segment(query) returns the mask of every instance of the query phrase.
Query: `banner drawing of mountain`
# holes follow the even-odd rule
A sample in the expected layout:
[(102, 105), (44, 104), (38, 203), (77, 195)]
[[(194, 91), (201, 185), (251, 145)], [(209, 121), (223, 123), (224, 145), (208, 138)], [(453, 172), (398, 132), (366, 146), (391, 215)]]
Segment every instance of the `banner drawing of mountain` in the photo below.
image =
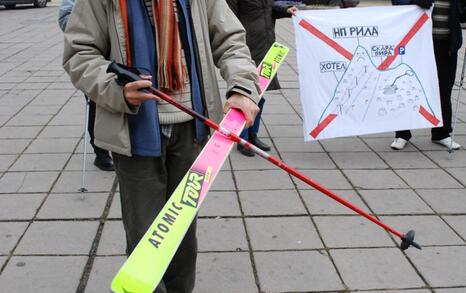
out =
[(369, 120), (384, 118), (394, 119), (409, 112), (416, 112), (423, 116), (435, 125), (439, 122), (437, 116), (431, 108), (423, 87), (415, 71), (407, 63), (402, 63), (393, 68), (381, 70), (374, 64), (367, 50), (363, 46), (358, 46), (345, 72), (339, 81), (332, 98), (322, 114), (315, 128), (310, 133), (315, 139), (323, 129), (322, 124), (326, 126), (335, 118), (347, 115), (355, 121), (363, 122)]

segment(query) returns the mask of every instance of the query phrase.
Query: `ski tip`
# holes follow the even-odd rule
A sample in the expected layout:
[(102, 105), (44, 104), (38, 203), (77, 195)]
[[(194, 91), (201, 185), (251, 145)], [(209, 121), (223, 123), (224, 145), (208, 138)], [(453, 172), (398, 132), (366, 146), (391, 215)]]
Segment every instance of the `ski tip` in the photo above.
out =
[(401, 244), (400, 245), (400, 249), (404, 251), (405, 250), (412, 246), (420, 250), (422, 250), (422, 248), (419, 244), (414, 241), (415, 233), (415, 231), (414, 230), (410, 230), (405, 234), (403, 235)]

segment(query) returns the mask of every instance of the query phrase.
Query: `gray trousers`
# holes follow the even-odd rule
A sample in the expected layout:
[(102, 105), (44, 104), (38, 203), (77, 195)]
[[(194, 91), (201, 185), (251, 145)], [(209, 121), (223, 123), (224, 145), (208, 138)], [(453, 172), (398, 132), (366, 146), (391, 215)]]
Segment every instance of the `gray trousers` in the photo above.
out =
[[(200, 152), (203, 146), (195, 143), (194, 125), (193, 121), (173, 125), (170, 139), (162, 135), (162, 157), (149, 157), (137, 156), (129, 157), (115, 153), (113, 155), (116, 172), (119, 181), (123, 222), (126, 234), (127, 248), (127, 254), (130, 254), (158, 214)], [(155, 293), (188, 293), (192, 292), (195, 282), (197, 247), (196, 230), (196, 220), (194, 220), (157, 289)]]

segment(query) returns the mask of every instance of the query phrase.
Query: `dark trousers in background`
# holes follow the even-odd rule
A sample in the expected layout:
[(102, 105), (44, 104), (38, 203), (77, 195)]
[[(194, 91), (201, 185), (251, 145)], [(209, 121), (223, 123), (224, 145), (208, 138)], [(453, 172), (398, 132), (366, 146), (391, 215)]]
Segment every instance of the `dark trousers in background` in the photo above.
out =
[(95, 124), (96, 108), (96, 104), (89, 97), (85, 96), (87, 104), (88, 103), (89, 103), (89, 107), (88, 128), (87, 128), (89, 135), (90, 139), (90, 143), (94, 150), (94, 153), (108, 153), (108, 151), (98, 147), (94, 144), (94, 128)]
[(246, 140), (248, 140), (249, 135), (257, 134), (259, 130), (262, 111), (264, 106), (265, 100), (264, 98), (261, 98), (258, 104), (258, 106), (260, 110), (256, 116), (256, 117), (252, 126), (248, 128), (243, 130), (240, 135), (240, 137)]
[[(195, 137), (193, 120), (185, 123), (174, 124), (170, 139), (162, 135), (162, 157), (149, 157), (137, 156), (129, 157), (112, 152), (116, 171), (119, 180), (123, 222), (126, 234), (127, 246), (127, 253), (130, 254), (158, 214), (202, 149), (203, 145), (194, 144)], [(181, 244), (161, 282), (155, 292), (160, 293), (188, 293), (193, 290), (195, 282), (197, 249), (196, 228), (196, 221), (194, 221)]]
[[(452, 129), (452, 111), (451, 94), (456, 75), (457, 61), (457, 51), (451, 52), (450, 49), (450, 44), (449, 40), (434, 40), (434, 49), (438, 75), (440, 92), (441, 108), (442, 109), (443, 127), (432, 128), (431, 132), (432, 136), (432, 140), (441, 140), (450, 136)], [(412, 137), (410, 130), (396, 131), (396, 137), (408, 140)]]

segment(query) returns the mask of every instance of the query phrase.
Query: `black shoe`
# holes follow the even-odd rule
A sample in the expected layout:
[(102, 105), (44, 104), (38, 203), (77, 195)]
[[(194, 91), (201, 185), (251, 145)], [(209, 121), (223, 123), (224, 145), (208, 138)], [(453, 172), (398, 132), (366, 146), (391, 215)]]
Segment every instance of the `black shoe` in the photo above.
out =
[(254, 157), (255, 155), (255, 153), (249, 149), (248, 149), (243, 146), (239, 144), (237, 146), (237, 150), (242, 154), (249, 157)]
[(108, 153), (109, 152), (96, 152), (96, 157), (93, 164), (101, 170), (106, 171), (114, 171), (114, 165), (112, 159)]
[(270, 146), (267, 145), (263, 142), (257, 137), (257, 134), (250, 134), (249, 137), (248, 141), (253, 144), (259, 148), (264, 151), (269, 151), (271, 150)]

